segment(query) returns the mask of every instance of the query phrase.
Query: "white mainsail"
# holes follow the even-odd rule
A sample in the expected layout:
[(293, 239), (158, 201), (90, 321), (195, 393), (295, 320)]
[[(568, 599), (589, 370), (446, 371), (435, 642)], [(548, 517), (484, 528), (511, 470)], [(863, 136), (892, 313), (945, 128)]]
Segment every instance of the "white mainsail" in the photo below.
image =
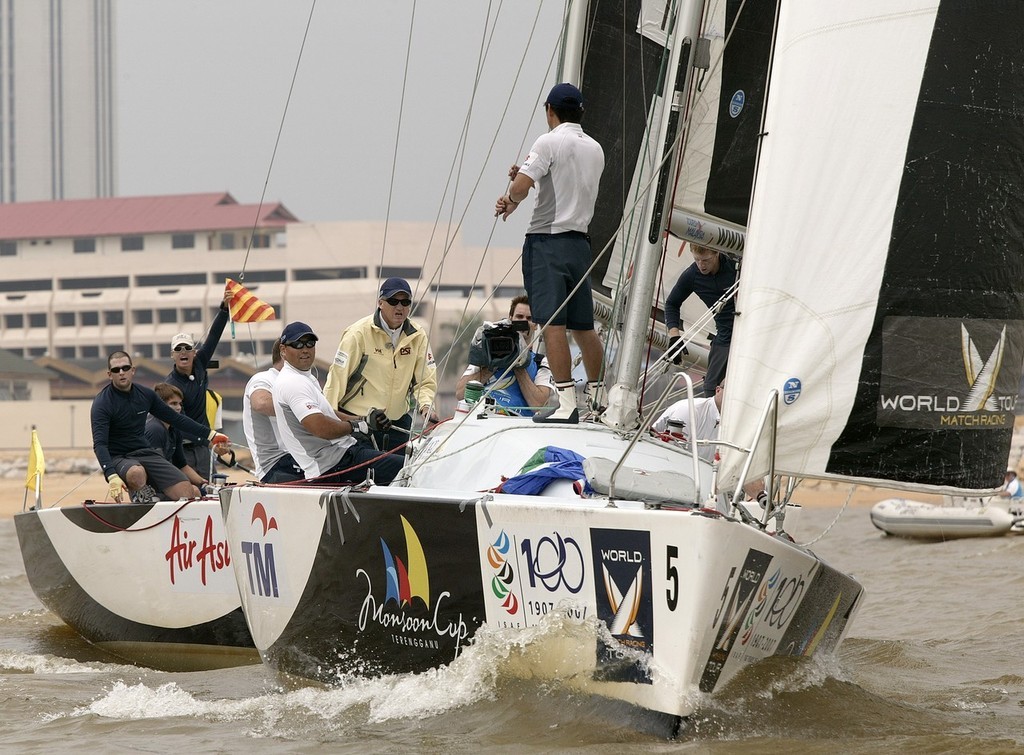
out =
[[(1022, 356), (1021, 306), (1011, 287), (1021, 268), (1020, 175), (1008, 175), (1021, 160), (1020, 83), (1000, 72), (1007, 58), (1020, 61), (1020, 40), (1004, 29), (1020, 29), (1020, 5), (992, 4), (970, 11), (932, 0), (831, 3), (801, 0), (781, 3), (766, 118), (740, 282), (721, 434), (745, 447), (771, 390), (781, 392), (775, 471), (798, 476), (833, 477), (954, 491), (998, 486), (1006, 459)], [(1005, 352), (999, 347), (1002, 371), (991, 379), (995, 411), (970, 412), (961, 404), (969, 389), (959, 357), (961, 327), (967, 327), (985, 355), (995, 349), (1001, 329), (1007, 329)], [(728, 487), (737, 484), (745, 457), (725, 450), (719, 479)], [(764, 455), (751, 471), (762, 475), (770, 469)]]

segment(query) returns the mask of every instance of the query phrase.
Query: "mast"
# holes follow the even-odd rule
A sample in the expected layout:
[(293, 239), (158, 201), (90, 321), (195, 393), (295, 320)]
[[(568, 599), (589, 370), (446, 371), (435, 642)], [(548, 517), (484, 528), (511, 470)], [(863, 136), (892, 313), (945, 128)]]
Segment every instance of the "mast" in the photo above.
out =
[(608, 394), (608, 407), (602, 420), (612, 428), (626, 430), (636, 427), (639, 403), (639, 376), (651, 325), (651, 310), (662, 252), (664, 232), (669, 218), (668, 189), (678, 158), (674, 146), (688, 84), (688, 73), (702, 4), (691, 0), (680, 4), (681, 10), (668, 25), (669, 32), (666, 46), (669, 51), (669, 60), (663, 71), (661, 85), (652, 102), (649, 112), (649, 121), (652, 125), (649, 143), (662, 147), (654, 152), (665, 160), (659, 165), (658, 179), (646, 190), (642, 216), (645, 232), (636, 236), (634, 273), (626, 307), (621, 343), (615, 367), (615, 376)]

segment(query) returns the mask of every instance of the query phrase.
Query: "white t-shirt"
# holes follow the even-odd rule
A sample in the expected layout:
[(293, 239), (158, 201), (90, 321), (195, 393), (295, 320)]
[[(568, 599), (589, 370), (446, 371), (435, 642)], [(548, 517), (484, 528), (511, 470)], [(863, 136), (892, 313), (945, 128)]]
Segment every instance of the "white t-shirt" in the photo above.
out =
[(285, 363), (273, 387), (272, 395), (274, 400), (278, 433), (284, 448), (302, 468), (307, 479), (319, 476), (338, 464), (348, 448), (356, 442), (352, 434), (331, 440), (320, 439), (302, 426), (301, 420), (316, 412), (332, 418), (338, 417), (322, 392), (318, 383), (309, 371), (301, 371)]
[[(684, 399), (673, 404), (658, 418), (652, 426), (655, 431), (662, 432), (668, 429), (669, 420), (682, 421), (684, 438), (689, 441), (691, 432), (695, 432), (697, 440), (717, 440), (719, 430), (720, 412), (713, 397), (694, 399), (695, 419), (694, 423), (690, 421), (688, 400)], [(714, 445), (698, 446), (698, 455), (708, 461), (713, 461), (716, 450)]]
[(275, 367), (255, 374), (248, 381), (244, 391), (242, 420), (245, 437), (254, 462), (256, 478), (262, 479), (269, 471), (286, 453), (282, 448), (277, 429), (275, 418), (253, 411), (251, 401), (252, 394), (258, 390), (265, 390), (272, 393), (279, 371)]
[(527, 232), (553, 234), (571, 231), (586, 233), (593, 215), (600, 179), (604, 166), (604, 155), (601, 146), (593, 139), (584, 133), (580, 125), (575, 123), (562, 123), (536, 140), (519, 171), (532, 179), (537, 189), (536, 202)]

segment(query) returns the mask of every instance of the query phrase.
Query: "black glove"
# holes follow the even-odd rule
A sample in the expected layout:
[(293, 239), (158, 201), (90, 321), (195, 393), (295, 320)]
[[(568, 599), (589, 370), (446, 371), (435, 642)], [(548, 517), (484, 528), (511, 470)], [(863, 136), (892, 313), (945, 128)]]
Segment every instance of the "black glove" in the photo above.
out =
[[(681, 365), (682, 357), (689, 354), (688, 350), (684, 345), (681, 350), (675, 354), (672, 360), (673, 365)], [(672, 351), (675, 345), (682, 340), (682, 336), (672, 336), (669, 340), (669, 351)]]
[(371, 408), (369, 412), (366, 416), (366, 422), (368, 429), (372, 432), (386, 432), (391, 429), (392, 423), (383, 410), (375, 408)]

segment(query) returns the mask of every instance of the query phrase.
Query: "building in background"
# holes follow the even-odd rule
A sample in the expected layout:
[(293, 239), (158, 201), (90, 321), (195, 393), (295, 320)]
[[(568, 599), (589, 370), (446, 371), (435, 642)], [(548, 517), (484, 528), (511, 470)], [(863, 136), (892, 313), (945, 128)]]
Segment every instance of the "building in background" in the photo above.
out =
[(113, 0), (70, 2), (62, 0), (0, 0), (0, 203), (102, 197), (116, 195), (116, 117)]
[(340, 222), (302, 223), (280, 203), (239, 204), (228, 192), (163, 196), (0, 204), (0, 345), (16, 356), (38, 360), (59, 376), (53, 398), (84, 399), (106, 380), (104, 358), (115, 349), (129, 351), (140, 365), (152, 360), (155, 374), (170, 368), (170, 339), (183, 330), (201, 339), (219, 307), (227, 277), (238, 280), (276, 310), (278, 320), (228, 326), (216, 352), (224, 371), (211, 374), (211, 386), (224, 395), (226, 411), (234, 411), (250, 371), (268, 368), (273, 345), (286, 321), (299, 320), (309, 323), (322, 339), (318, 358), (329, 364), (344, 328), (374, 310), (380, 280), (394, 275), (406, 278), (414, 289), (413, 317), (427, 326), (440, 369), (443, 396), (464, 368), (465, 349), (445, 363), (443, 357), (453, 343), (467, 344), (478, 322), (506, 316), (509, 298), (523, 292), (516, 248), (484, 249), (463, 246), (461, 236), (425, 223)]

